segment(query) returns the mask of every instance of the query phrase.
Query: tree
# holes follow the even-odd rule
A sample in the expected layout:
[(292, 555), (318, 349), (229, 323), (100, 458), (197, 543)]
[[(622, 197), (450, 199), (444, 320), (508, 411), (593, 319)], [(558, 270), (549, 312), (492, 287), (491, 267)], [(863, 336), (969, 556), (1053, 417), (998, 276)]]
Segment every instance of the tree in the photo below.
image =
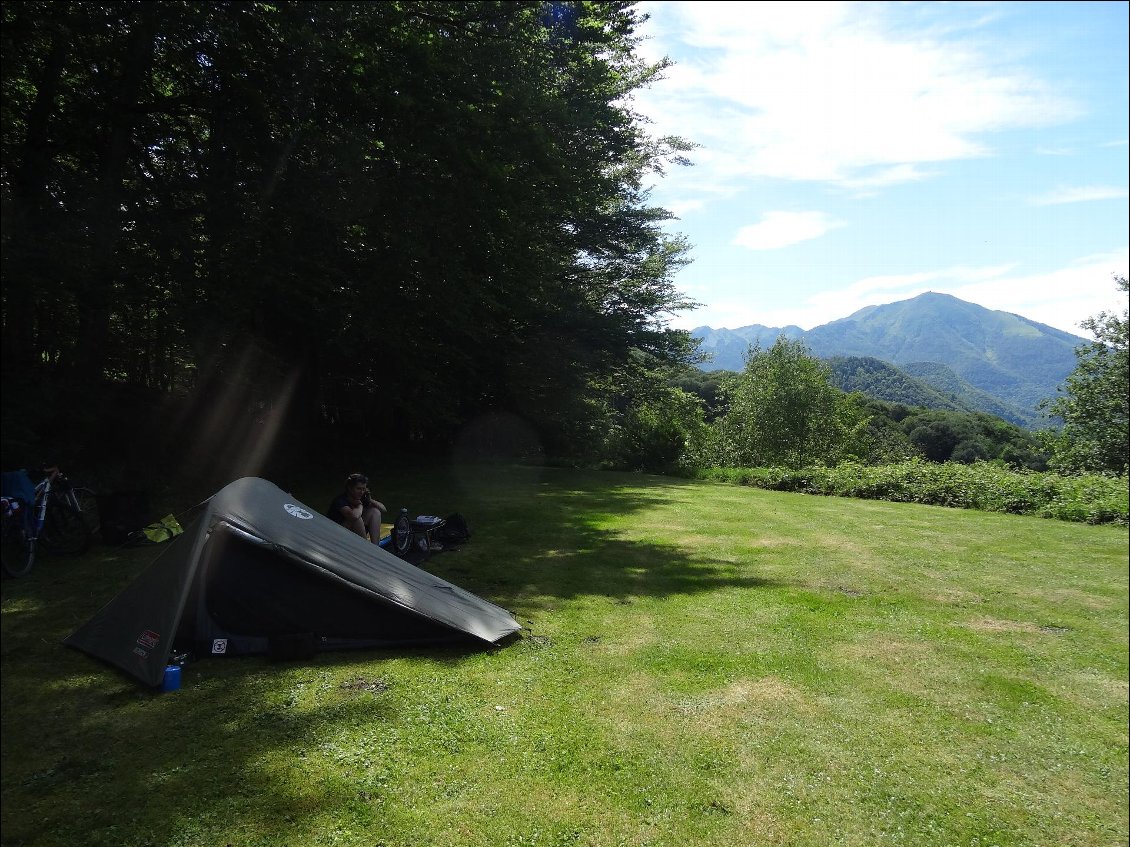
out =
[[(630, 2), (260, 2), (207, 4), (14, 0), (3, 5), (2, 308), (6, 411), (14, 395), (11, 374), (26, 375), (27, 392), (54, 382), (61, 394), (85, 387), (97, 398), (109, 382), (165, 392), (233, 396), (228, 418), (243, 419), (249, 409), (288, 406), (288, 427), (324, 415), (363, 435), (447, 443), (468, 420), (497, 409), (531, 421), (554, 452), (574, 449), (634, 354), (658, 368), (693, 356), (690, 333), (667, 327), (666, 316), (690, 305), (671, 282), (689, 247), (662, 230), (669, 213), (651, 205), (644, 184), (690, 147), (678, 138), (651, 138), (630, 96), (659, 77), (667, 62), (649, 63), (636, 53), (641, 15)], [(109, 403), (76, 403), (113, 417)], [(31, 395), (20, 409), (50, 408)]]
[[(1049, 435), (1052, 468), (1067, 472), (1096, 472), (1122, 474), (1127, 472), (1130, 449), (1128, 397), (1130, 390), (1128, 350), (1128, 328), (1130, 309), (1124, 309), (1121, 314), (1105, 311), (1082, 322), (1082, 326), (1094, 335), (1094, 342), (1076, 348), (1077, 365), (1061, 390), (1061, 396), (1046, 404), (1048, 411), (1064, 420), (1060, 432)], [(1128, 278), (1115, 276), (1116, 285), (1125, 295), (1128, 291)]]
[(927, 416), (918, 416), (904, 428), (911, 443), (928, 459), (935, 462), (944, 462), (950, 459), (954, 450), (968, 433), (968, 427), (962, 417), (941, 413)]
[(692, 365), (684, 365), (675, 369), (669, 379), (669, 385), (699, 398), (702, 405), (706, 422), (713, 422), (722, 412), (721, 386), (727, 376), (733, 377), (735, 372), (722, 370), (704, 371)]
[(866, 424), (860, 397), (846, 394), (832, 384), (830, 368), (809, 354), (803, 343), (781, 336), (767, 352), (755, 346), (747, 353), (745, 369), (725, 384), (723, 391), (728, 409), (717, 424), (725, 463), (738, 466), (781, 466), (797, 468), (816, 463), (835, 464), (853, 449), (855, 440)]
[(908, 413), (904, 410), (899, 426), (911, 444), (928, 460), (940, 463), (950, 461), (968, 464), (984, 460), (1001, 460), (1013, 466), (1039, 470), (1046, 469), (1046, 457), (1038, 450), (1038, 441), (1034, 435), (1003, 419), (981, 412), (961, 412), (933, 409), (919, 409)]
[(671, 368), (662, 368), (657, 361), (638, 350), (618, 372), (607, 393), (601, 408), (603, 412), (592, 441), (597, 452), (594, 457), (601, 465), (618, 469), (669, 473), (684, 461), (690, 448), (700, 440), (705, 426), (702, 402), (698, 397), (672, 384)]

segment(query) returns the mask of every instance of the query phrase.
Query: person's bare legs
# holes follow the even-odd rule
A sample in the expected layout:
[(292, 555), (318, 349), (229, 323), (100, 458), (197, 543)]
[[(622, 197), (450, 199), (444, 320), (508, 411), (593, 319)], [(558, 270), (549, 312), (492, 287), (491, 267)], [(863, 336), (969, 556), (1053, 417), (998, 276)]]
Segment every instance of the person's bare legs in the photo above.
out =
[(381, 536), (381, 522), (382, 514), (379, 508), (371, 507), (363, 510), (362, 520), (364, 529), (360, 534), (364, 535), (366, 530), (370, 540), (373, 544), (379, 544)]

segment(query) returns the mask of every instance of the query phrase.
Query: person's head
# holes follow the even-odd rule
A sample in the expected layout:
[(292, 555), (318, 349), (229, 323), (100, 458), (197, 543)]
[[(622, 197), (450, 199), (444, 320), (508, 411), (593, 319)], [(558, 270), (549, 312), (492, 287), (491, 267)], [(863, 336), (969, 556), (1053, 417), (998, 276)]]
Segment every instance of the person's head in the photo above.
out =
[(368, 477), (359, 473), (354, 473), (347, 476), (346, 487), (347, 492), (359, 497), (368, 490)]

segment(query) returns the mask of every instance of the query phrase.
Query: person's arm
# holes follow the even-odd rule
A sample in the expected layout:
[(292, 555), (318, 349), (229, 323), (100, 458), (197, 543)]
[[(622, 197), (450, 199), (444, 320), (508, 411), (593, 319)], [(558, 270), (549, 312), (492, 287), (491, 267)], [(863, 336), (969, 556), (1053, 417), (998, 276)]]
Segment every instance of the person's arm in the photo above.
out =
[(387, 512), (387, 510), (383, 503), (372, 498), (371, 493), (366, 491), (362, 498), (362, 506), (367, 507), (371, 506), (376, 508), (383, 513)]
[(360, 500), (355, 503), (351, 500), (348, 492), (337, 499), (334, 504), (338, 510), (338, 520), (343, 523), (347, 522), (351, 522), (358, 519), (362, 516), (363, 508)]

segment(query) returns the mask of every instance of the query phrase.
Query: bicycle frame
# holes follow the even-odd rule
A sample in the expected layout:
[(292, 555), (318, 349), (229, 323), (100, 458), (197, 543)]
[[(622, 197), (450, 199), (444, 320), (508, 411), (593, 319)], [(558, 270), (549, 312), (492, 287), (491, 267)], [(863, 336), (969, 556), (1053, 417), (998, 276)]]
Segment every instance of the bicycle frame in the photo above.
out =
[(32, 532), (28, 540), (33, 545), (37, 542), (43, 531), (46, 522), (47, 508), (52, 488), (55, 479), (61, 473), (57, 467), (47, 468), (47, 476), (35, 486), (34, 523), (31, 528)]
[(5, 551), (3, 569), (9, 576), (23, 576), (31, 570), (40, 552), (69, 554), (85, 552), (92, 536), (92, 527), (84, 523), (84, 513), (77, 489), (73, 487), (57, 466), (44, 469), (44, 478), (34, 486), (34, 496), (29, 504), (22, 497), (6, 498), (4, 535)]

